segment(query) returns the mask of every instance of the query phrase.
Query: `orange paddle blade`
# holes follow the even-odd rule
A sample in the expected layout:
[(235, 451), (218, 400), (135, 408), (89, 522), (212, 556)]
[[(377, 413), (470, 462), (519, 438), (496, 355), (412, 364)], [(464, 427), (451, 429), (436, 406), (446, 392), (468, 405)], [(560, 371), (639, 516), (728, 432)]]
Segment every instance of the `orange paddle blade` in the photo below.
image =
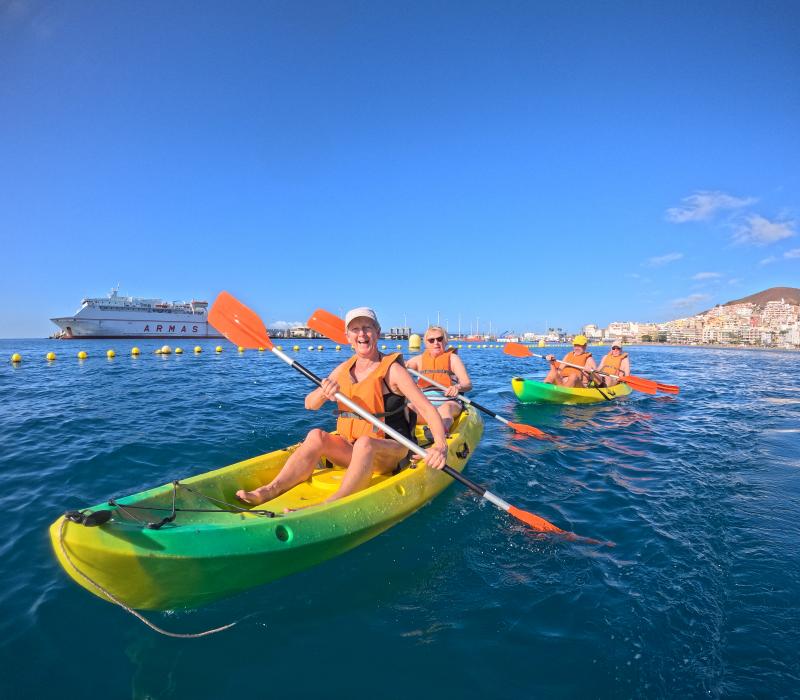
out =
[(653, 395), (657, 394), (657, 388), (656, 383), (649, 380), (631, 376), (627, 376), (621, 380), (633, 389), (645, 393)]
[(338, 343), (346, 345), (350, 344), (347, 338), (346, 331), (343, 319), (323, 309), (316, 309), (307, 322), (307, 326), (313, 330)]
[(554, 525), (548, 521), (536, 515), (511, 505), (507, 512), (521, 521), (525, 523), (535, 530), (542, 532), (551, 532), (565, 535), (570, 534)]
[(562, 535), (569, 541), (582, 542), (588, 544), (614, 547), (615, 543), (608, 541), (602, 541), (578, 535), (574, 533), (562, 530), (548, 521), (536, 515), (513, 506), (511, 506), (507, 512), (528, 525), (533, 529), (540, 532), (547, 532)]
[(208, 322), (231, 342), (242, 347), (255, 349), (261, 347), (272, 349), (274, 346), (261, 319), (257, 314), (226, 291), (222, 291), (213, 304), (208, 314)]
[(524, 358), (533, 356), (533, 353), (524, 345), (519, 343), (509, 342), (504, 344), (504, 353), (519, 358)]
[(666, 393), (674, 394), (678, 394), (680, 390), (678, 386), (674, 385), (665, 384), (657, 383), (657, 390)]
[[(650, 391), (643, 389), (639, 389), (648, 393), (655, 393), (659, 391), (666, 393), (679, 394), (679, 387), (675, 385), (665, 384), (658, 382), (657, 381), (631, 375), (622, 381), (632, 380), (635, 382), (640, 382), (643, 386), (645, 385), (652, 386), (656, 391)], [(638, 388), (631, 384), (630, 384), (631, 388)]]
[(509, 421), (507, 425), (519, 433), (535, 437), (539, 439), (544, 439), (553, 440), (552, 436), (533, 426)]

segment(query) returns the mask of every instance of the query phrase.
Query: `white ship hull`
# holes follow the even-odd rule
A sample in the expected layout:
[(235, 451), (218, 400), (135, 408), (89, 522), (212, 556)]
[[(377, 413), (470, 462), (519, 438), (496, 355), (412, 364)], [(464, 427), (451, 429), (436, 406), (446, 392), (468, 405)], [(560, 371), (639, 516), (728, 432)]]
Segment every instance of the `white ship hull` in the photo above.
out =
[(199, 321), (187, 314), (188, 318), (180, 318), (184, 315), (176, 315), (166, 319), (162, 317), (153, 318), (141, 317), (133, 319), (63, 317), (50, 319), (62, 330), (60, 337), (65, 339), (86, 338), (128, 338), (132, 339), (153, 338), (222, 338), (219, 333), (205, 321)]

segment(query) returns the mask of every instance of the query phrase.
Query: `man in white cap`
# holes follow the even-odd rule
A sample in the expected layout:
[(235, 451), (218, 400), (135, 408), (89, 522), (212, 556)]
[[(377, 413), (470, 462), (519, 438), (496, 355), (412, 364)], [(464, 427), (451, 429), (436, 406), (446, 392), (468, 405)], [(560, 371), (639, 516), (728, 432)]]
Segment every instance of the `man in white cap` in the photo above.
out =
[[(340, 392), (402, 435), (413, 441), (413, 425), (406, 404), (411, 401), (429, 425), (434, 441), (427, 449), (426, 462), (429, 467), (440, 469), (445, 465), (447, 450), (445, 429), (440, 415), (424, 395), (403, 365), (401, 353), (383, 354), (378, 351), (380, 327), (375, 311), (368, 307), (357, 307), (347, 312), (345, 319), (347, 336), (355, 355), (342, 363), (322, 382), (322, 386), (309, 393), (305, 400), (305, 408), (318, 411), (327, 401), (336, 401), (335, 394)], [(391, 473), (408, 456), (408, 449), (362, 418), (343, 404), (338, 404), (337, 435), (320, 429), (312, 429), (298, 449), (293, 452), (280, 472), (271, 482), (252, 491), (239, 490), (236, 495), (243, 501), (255, 505), (271, 500), (311, 477), (321, 458), (348, 467), (338, 489), (324, 502), (332, 502), (369, 486), (373, 473)]]

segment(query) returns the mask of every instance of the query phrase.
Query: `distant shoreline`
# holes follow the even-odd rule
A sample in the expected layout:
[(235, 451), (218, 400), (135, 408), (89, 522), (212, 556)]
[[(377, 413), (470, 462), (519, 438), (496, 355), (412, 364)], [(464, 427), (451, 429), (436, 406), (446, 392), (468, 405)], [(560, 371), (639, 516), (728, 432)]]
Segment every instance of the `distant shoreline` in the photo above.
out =
[(666, 347), (682, 347), (696, 349), (727, 349), (736, 350), (759, 351), (794, 352), (800, 351), (800, 347), (793, 348), (789, 348), (753, 345), (731, 344), (693, 344), (645, 342), (627, 344), (627, 346)]
[[(778, 352), (800, 352), (800, 347), (777, 347), (735, 344), (699, 344), (648, 342), (634, 342), (622, 344), (625, 347), (667, 347), (697, 349), (713, 349)], [(186, 338), (149, 338), (143, 339), (135, 338), (95, 338), (87, 337), (69, 340), (100, 341), (118, 340), (122, 341), (161, 340), (185, 341), (190, 340), (210, 342), (225, 341), (224, 337)], [(32, 341), (61, 341), (61, 339), (35, 337), (31, 338), (6, 338), (0, 337), (0, 342), (11, 341), (25, 342)], [(275, 337), (271, 340), (287, 342), (321, 341), (328, 340), (323, 338), (291, 338)], [(473, 341), (469, 342), (455, 338), (450, 338), (450, 345), (459, 344), (480, 346), (490, 342), (478, 343)], [(549, 343), (541, 350), (572, 347), (570, 343)], [(596, 350), (611, 348), (611, 344), (605, 342), (601, 345), (590, 343), (589, 348)], [(536, 342), (528, 342), (522, 341), (522, 344), (533, 347), (537, 345)], [(394, 339), (393, 342), (408, 343), (408, 339)], [(497, 347), (502, 347), (502, 342)], [(380, 339), (385, 341), (390, 339)]]

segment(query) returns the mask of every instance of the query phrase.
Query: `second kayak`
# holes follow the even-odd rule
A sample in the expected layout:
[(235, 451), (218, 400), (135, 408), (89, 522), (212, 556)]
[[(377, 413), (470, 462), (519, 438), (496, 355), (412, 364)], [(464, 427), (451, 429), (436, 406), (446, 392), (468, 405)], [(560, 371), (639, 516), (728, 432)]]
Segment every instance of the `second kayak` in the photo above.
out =
[(516, 376), (512, 381), (512, 389), (521, 403), (533, 403), (538, 402), (564, 404), (587, 404), (603, 402), (631, 394), (631, 388), (623, 382), (612, 387), (592, 388), (570, 388), (522, 378)]

